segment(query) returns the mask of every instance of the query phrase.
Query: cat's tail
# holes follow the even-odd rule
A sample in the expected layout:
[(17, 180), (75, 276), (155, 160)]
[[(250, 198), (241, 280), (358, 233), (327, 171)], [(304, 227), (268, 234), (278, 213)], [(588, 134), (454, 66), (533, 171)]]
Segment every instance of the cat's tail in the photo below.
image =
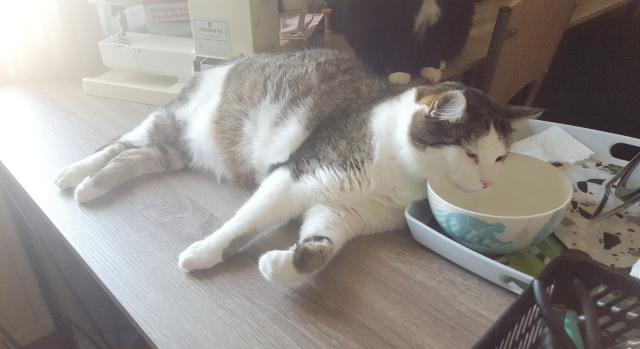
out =
[(82, 203), (90, 201), (102, 196), (116, 186), (132, 179), (146, 174), (184, 168), (188, 162), (186, 154), (182, 149), (180, 137), (179, 126), (173, 115), (163, 108), (150, 114), (141, 124), (112, 143), (102, 148), (93, 154), (59, 171), (54, 182), (62, 190), (75, 189), (74, 195), (77, 202)]

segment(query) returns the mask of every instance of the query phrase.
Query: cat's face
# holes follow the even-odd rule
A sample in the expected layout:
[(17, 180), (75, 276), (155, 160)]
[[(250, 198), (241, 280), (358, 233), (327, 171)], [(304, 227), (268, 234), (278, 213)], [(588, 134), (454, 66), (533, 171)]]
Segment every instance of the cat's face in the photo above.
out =
[(414, 114), (411, 124), (409, 134), (412, 145), (420, 152), (431, 157), (438, 156), (440, 166), (439, 170), (460, 187), (469, 191), (481, 190), (494, 184), (507, 156), (511, 135), (513, 131), (512, 123), (525, 118), (537, 117), (543, 110), (533, 108), (509, 106), (500, 107), (481, 91), (455, 83), (444, 83), (431, 87), (417, 88), (416, 101), (424, 107)]

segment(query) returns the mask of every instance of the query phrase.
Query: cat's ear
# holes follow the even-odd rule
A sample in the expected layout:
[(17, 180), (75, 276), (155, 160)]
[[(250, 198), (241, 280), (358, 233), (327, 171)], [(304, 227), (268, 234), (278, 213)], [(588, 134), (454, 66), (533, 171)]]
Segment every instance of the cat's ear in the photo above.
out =
[(522, 106), (511, 105), (507, 105), (504, 110), (505, 114), (505, 118), (511, 122), (512, 127), (517, 128), (528, 120), (531, 119), (537, 119), (544, 111), (545, 109)]
[(467, 103), (464, 94), (459, 90), (452, 90), (441, 93), (431, 100), (427, 106), (427, 117), (437, 119), (455, 122), (461, 119), (464, 115)]
[(505, 108), (505, 117), (510, 120), (525, 119), (536, 119), (546, 110), (539, 108), (529, 107), (525, 106), (507, 105)]

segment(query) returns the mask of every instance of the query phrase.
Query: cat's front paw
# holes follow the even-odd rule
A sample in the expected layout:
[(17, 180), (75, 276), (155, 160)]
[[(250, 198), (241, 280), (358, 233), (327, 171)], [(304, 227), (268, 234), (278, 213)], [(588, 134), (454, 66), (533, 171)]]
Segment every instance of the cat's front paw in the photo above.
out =
[(54, 182), (60, 190), (64, 190), (77, 187), (88, 175), (84, 169), (77, 166), (71, 165), (60, 170), (55, 176)]
[(187, 272), (196, 270), (209, 269), (222, 261), (221, 253), (217, 253), (216, 249), (212, 246), (210, 242), (205, 240), (201, 240), (192, 244), (179, 255), (179, 267)]
[(306, 279), (307, 275), (297, 272), (293, 264), (293, 258), (294, 254), (293, 250), (288, 250), (284, 251), (278, 250), (270, 251), (262, 255), (259, 260), (259, 269), (264, 278), (270, 281), (284, 284), (302, 281)]
[(420, 72), (422, 77), (429, 81), (429, 82), (434, 83), (440, 82), (440, 81), (442, 77), (442, 70), (436, 68), (428, 67), (423, 67)]

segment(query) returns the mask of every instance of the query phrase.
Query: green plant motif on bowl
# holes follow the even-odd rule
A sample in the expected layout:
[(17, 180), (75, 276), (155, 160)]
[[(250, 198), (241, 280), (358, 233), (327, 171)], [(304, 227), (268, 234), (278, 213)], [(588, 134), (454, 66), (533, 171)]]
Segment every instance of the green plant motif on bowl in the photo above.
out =
[(506, 242), (499, 239), (499, 235), (504, 233), (506, 227), (502, 224), (498, 223), (488, 223), (480, 219), (461, 213), (449, 213), (438, 211), (435, 215), (437, 221), (454, 239), (466, 246), (482, 253), (505, 253), (512, 250), (512, 242)]
[(445, 232), (455, 240), (464, 245), (478, 252), (490, 255), (511, 253), (515, 251), (540, 242), (544, 240), (552, 233), (564, 216), (565, 210), (560, 210), (554, 213), (535, 234), (533, 239), (526, 245), (509, 240), (516, 236), (532, 236), (526, 227), (517, 233), (510, 233), (509, 236), (505, 236), (508, 227), (501, 223), (489, 223), (479, 218), (464, 213), (447, 211), (445, 207), (444, 209), (434, 209), (433, 212), (436, 219)]
[(560, 210), (554, 213), (552, 217), (547, 221), (541, 230), (540, 230), (531, 244), (535, 244), (540, 242), (546, 239), (550, 234), (554, 232), (555, 228), (557, 227), (559, 223), (564, 217), (566, 210)]

